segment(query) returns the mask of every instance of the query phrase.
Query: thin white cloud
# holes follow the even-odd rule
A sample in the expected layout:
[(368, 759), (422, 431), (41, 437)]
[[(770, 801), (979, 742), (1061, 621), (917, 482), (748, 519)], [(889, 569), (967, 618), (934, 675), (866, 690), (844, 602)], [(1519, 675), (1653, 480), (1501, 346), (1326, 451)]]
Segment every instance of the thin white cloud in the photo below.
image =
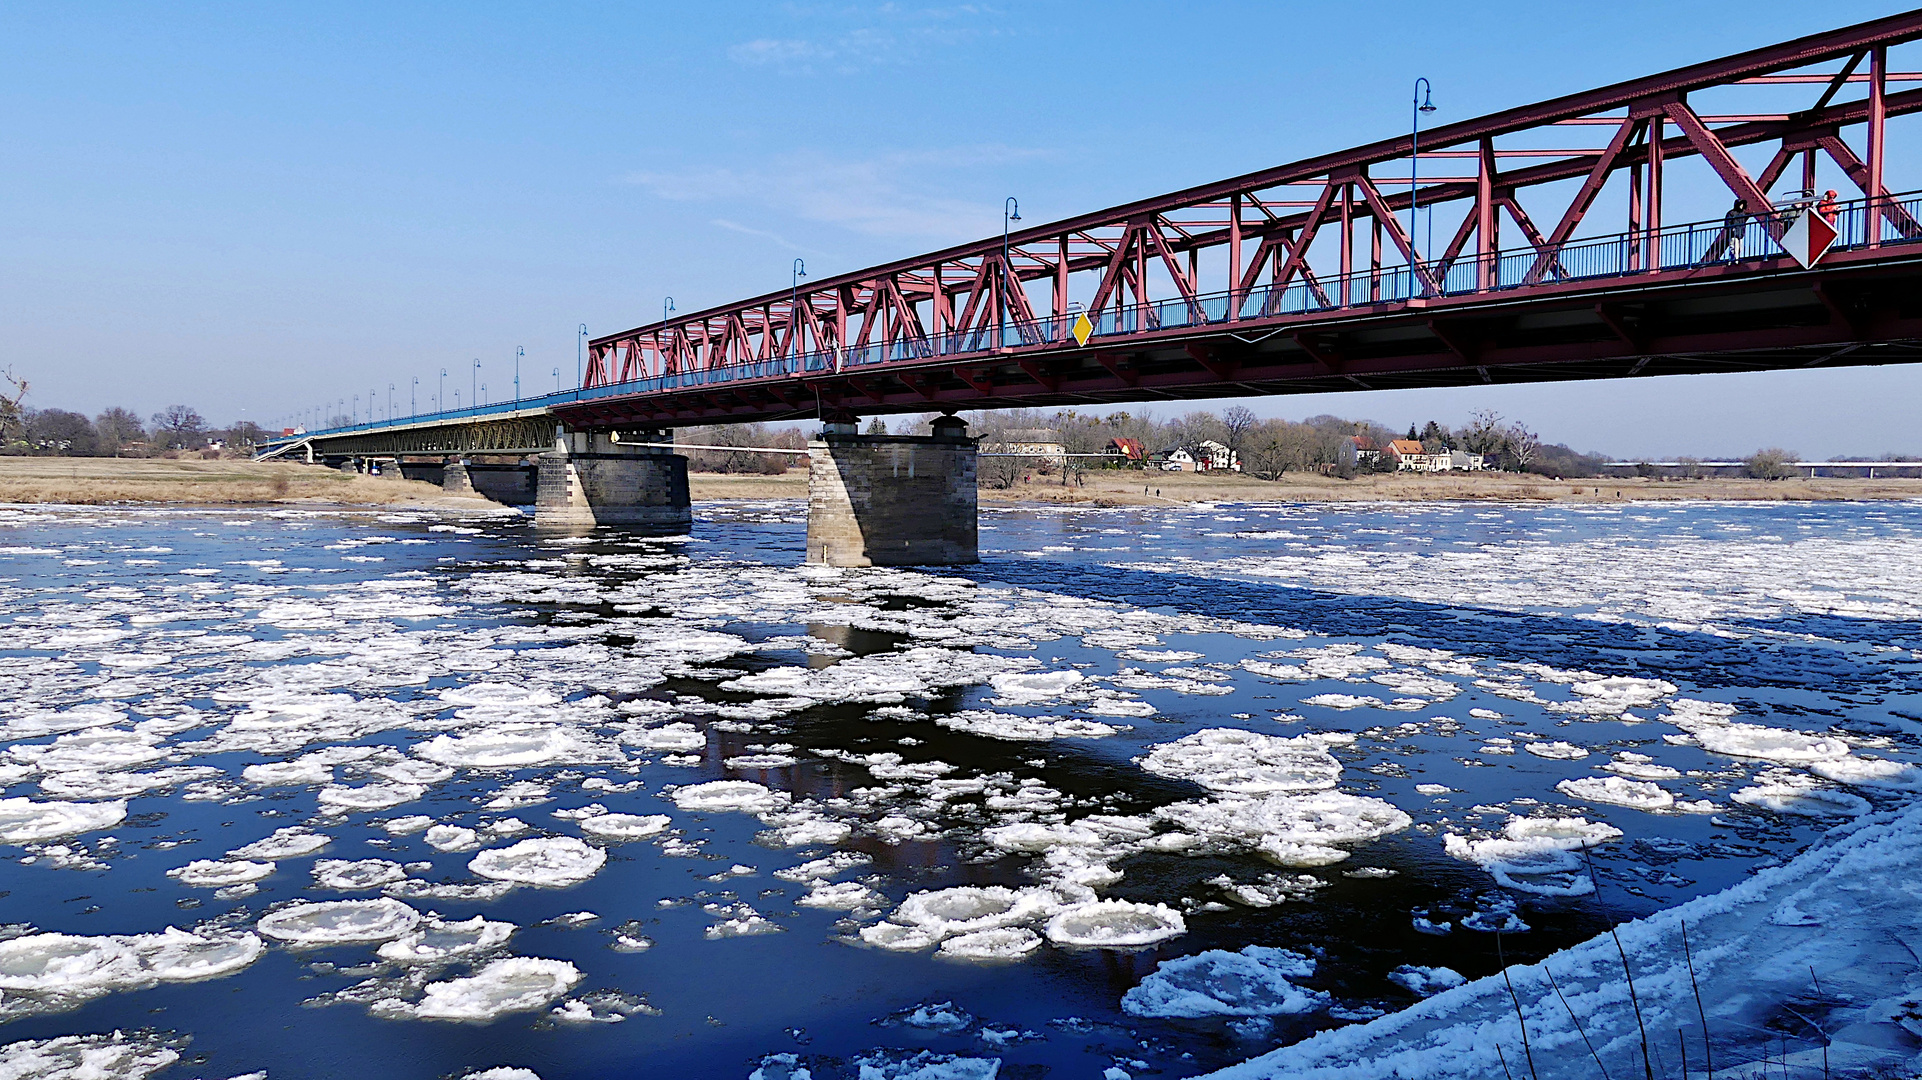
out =
[[(637, 172), (624, 178), (660, 198), (688, 202), (723, 201), (738, 205), (753, 205), (778, 216), (829, 225), (867, 236), (955, 242), (979, 238), (1000, 229), (1000, 199), (961, 198), (931, 187), (936, 177), (952, 181), (955, 172), (1047, 156), (1053, 152), (985, 145), (898, 152), (864, 160), (851, 160), (808, 151), (777, 157), (769, 167), (750, 170), (723, 168)], [(745, 232), (749, 227), (730, 221), (724, 226)]]
[(781, 248), (801, 254), (822, 255), (827, 254), (819, 249), (806, 247), (794, 243), (779, 234), (766, 230), (749, 227), (724, 218), (711, 219), (710, 224), (731, 231), (771, 241)]
[(998, 13), (986, 6), (968, 4), (939, 7), (907, 7), (889, 3), (875, 7), (789, 8), (787, 13), (798, 22), (813, 23), (812, 32), (791, 36), (758, 37), (728, 47), (727, 58), (743, 66), (772, 68), (788, 73), (808, 74), (824, 70), (845, 74), (879, 66), (898, 65), (920, 60), (930, 52), (959, 45), (979, 37), (1003, 32), (1002, 26), (981, 21)]

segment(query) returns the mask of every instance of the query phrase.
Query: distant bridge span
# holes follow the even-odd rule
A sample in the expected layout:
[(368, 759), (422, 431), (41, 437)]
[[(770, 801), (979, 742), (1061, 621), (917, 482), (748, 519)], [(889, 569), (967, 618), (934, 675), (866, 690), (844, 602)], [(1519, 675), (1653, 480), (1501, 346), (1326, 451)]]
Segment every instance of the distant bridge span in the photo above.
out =
[[(1922, 157), (1922, 142), (1911, 131), (1893, 159), (1894, 119), (1922, 111), (1922, 71), (1891, 68), (1890, 57), (1922, 38), (1922, 13), (1912, 12), (1421, 132), (1419, 160), (1404, 136), (1017, 232), (953, 248), (594, 338), (584, 387), (539, 398), (310, 433), (301, 441), (331, 453), (487, 452), (485, 441), (536, 441), (538, 423), (557, 421), (571, 431), (656, 430), (693, 424), (795, 420), (821, 416), (1113, 403), (1911, 362), (1922, 355), (1922, 175), (1888, 183), (1889, 163)], [(1687, 175), (1746, 201), (1747, 218), (1665, 222), (1664, 189)], [(1786, 253), (1803, 215), (1833, 221), (1835, 245), (1812, 267)], [(1814, 207), (1820, 177), (1847, 177), (1835, 205)], [(1411, 198), (1432, 215), (1425, 235), (1406, 227)]]

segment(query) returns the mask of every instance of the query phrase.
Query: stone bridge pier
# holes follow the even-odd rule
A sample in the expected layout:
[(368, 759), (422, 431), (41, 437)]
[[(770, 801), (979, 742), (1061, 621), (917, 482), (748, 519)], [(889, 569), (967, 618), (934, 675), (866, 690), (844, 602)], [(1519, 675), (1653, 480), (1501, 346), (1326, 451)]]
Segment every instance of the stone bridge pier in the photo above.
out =
[(809, 505), (806, 550), (807, 563), (849, 567), (877, 566), (954, 565), (978, 562), (977, 443), (966, 434), (966, 423), (951, 415), (935, 419), (931, 436), (859, 435), (856, 417), (845, 413), (828, 413), (819, 436), (810, 441)]
[(688, 526), (692, 520), (688, 478), (688, 459), (664, 446), (633, 445), (648, 443), (672, 444), (672, 430), (572, 431), (557, 425), (555, 449), (540, 455), (535, 500), (535, 524), (542, 527), (578, 527), (600, 525), (627, 525), (665, 528)]

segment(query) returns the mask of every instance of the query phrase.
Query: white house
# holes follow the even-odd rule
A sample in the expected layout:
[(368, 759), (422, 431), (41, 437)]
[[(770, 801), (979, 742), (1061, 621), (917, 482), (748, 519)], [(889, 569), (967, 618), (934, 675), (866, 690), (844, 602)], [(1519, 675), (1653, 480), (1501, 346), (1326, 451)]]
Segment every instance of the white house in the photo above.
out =
[(1161, 469), (1165, 471), (1195, 471), (1197, 463), (1195, 457), (1187, 449), (1177, 447), (1157, 453), (1154, 458), (1159, 461)]
[(1212, 440), (1203, 440), (1196, 446), (1194, 456), (1200, 469), (1206, 471), (1240, 471), (1241, 467), (1236, 451), (1223, 444)]
[(1012, 429), (1001, 433), (999, 441), (982, 448), (989, 452), (1043, 458), (1059, 464), (1066, 460), (1066, 448), (1058, 432), (1046, 429)]

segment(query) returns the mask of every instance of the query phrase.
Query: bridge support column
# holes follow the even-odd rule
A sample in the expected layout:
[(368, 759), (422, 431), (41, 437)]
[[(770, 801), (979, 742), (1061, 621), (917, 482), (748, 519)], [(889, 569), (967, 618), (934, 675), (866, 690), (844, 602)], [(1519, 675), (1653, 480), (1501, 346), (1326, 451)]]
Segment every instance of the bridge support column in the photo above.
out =
[(672, 443), (672, 431), (624, 431), (618, 444), (614, 432), (573, 432), (559, 428), (556, 450), (540, 455), (535, 504), (536, 526), (574, 527), (599, 525), (686, 526), (692, 522), (687, 470), (689, 460), (668, 448), (630, 445), (636, 443)]
[(444, 493), (452, 495), (477, 495), (468, 468), (468, 461), (463, 458), (454, 457), (444, 460), (441, 483)]
[(810, 442), (810, 494), (806, 551), (807, 563), (840, 566), (956, 565), (978, 562), (976, 442), (966, 435), (966, 423), (952, 416), (936, 419), (932, 436), (860, 435), (853, 416), (829, 414), (820, 435)]

